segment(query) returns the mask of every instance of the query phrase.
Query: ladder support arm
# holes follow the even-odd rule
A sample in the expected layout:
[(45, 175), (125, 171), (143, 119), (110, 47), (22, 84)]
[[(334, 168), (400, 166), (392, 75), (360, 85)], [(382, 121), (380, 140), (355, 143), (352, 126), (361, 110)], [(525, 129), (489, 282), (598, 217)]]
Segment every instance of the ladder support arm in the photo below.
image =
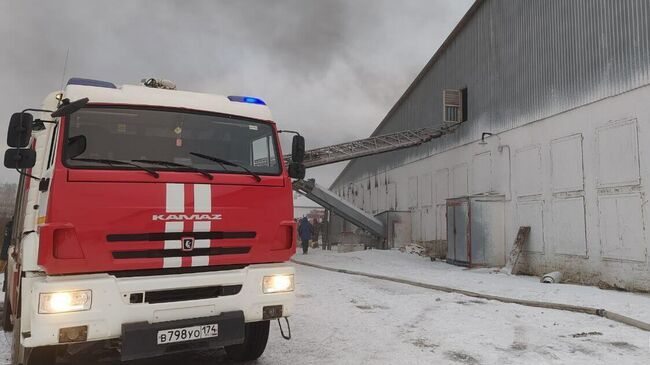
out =
[(367, 213), (342, 199), (325, 188), (320, 186), (312, 179), (308, 180), (297, 180), (293, 182), (293, 189), (318, 204), (334, 212), (347, 221), (381, 238), (385, 238), (385, 229), (384, 224), (372, 215)]

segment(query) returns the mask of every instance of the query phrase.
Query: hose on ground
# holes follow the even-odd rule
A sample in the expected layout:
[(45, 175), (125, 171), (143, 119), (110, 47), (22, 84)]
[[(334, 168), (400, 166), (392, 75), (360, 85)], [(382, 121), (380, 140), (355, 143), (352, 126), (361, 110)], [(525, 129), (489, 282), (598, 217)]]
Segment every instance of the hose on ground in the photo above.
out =
[(604, 309), (585, 306), (578, 306), (566, 304), (519, 299), (486, 294), (455, 288), (438, 285), (424, 283), (381, 275), (365, 273), (351, 270), (333, 268), (316, 264), (303, 262), (291, 259), (292, 262), (302, 265), (345, 274), (361, 276), (413, 286), (450, 293), (456, 293), (471, 297), (497, 301), (505, 303), (517, 304), (532, 307), (560, 310), (587, 314), (601, 317), (646, 331), (650, 332), (650, 323), (645, 322)]

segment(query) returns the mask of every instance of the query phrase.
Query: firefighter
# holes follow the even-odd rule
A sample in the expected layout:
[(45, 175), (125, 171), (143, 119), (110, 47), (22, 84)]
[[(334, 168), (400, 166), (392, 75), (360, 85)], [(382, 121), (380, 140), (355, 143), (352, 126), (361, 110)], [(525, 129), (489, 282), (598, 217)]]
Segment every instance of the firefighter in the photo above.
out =
[(298, 228), (299, 238), (300, 236), (303, 254), (308, 254), (309, 242), (312, 236), (313, 227), (306, 216), (300, 220)]

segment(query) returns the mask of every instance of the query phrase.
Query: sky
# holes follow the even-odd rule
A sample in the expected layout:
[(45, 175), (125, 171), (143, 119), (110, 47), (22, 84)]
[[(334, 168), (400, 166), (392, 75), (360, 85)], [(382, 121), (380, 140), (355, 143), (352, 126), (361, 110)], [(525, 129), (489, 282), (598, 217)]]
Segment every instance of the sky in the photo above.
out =
[[(105, 80), (120, 84), (137, 84), (144, 77), (171, 79), (182, 90), (228, 95), (247, 95), (259, 97), (267, 102), (280, 129), (298, 130), (306, 137), (307, 149), (368, 137), (441, 44), (473, 2), (469, 0), (328, 0), (166, 1), (56, 1), (0, 0), (0, 79), (5, 91), (0, 101), (0, 137), (4, 143), (10, 114), (28, 107), (38, 107), (48, 93), (61, 88), (62, 80), (73, 76)], [(340, 163), (308, 170), (307, 174), (322, 185), (329, 187), (346, 163)], [(6, 169), (0, 169), (0, 182), (15, 181), (18, 175)], [(285, 152), (290, 150), (290, 138), (282, 140)], [(65, 75), (64, 64), (68, 51), (69, 55)]]

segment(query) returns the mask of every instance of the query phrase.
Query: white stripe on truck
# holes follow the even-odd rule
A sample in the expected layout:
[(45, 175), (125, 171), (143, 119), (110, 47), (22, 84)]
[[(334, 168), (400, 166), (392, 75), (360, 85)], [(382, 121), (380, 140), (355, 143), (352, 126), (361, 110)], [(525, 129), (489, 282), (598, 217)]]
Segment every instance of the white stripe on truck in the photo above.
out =
[(163, 268), (177, 268), (182, 266), (182, 258), (180, 257), (164, 257), (163, 260)]
[(209, 264), (209, 256), (193, 256), (192, 258), (191, 265), (192, 267), (203, 266), (208, 266)]
[(184, 184), (167, 183), (166, 186), (166, 213), (184, 213)]
[[(211, 227), (211, 222), (209, 221), (194, 221), (193, 224), (193, 232), (209, 232)], [(210, 239), (196, 239), (194, 244), (194, 248), (209, 248), (210, 246)]]
[[(169, 222), (165, 222), (165, 233), (179, 232), (183, 232), (184, 228), (184, 223), (181, 221), (173, 221)], [(168, 250), (171, 249), (181, 249), (182, 243), (181, 245), (181, 240), (165, 240), (164, 245), (164, 249)]]
[[(185, 184), (169, 183), (166, 186), (166, 213), (185, 213)], [(211, 185), (207, 184), (194, 184), (192, 187), (193, 191), (194, 203), (193, 211), (188, 213), (212, 213), (212, 202)], [(182, 232), (185, 230), (184, 225), (185, 221), (169, 221), (165, 223), (165, 233)], [(211, 221), (192, 221), (192, 232), (210, 232), (211, 228)], [(163, 268), (173, 268), (182, 267), (182, 257), (165, 257), (163, 260)], [(205, 266), (209, 265), (209, 256), (191, 256), (191, 266)], [(181, 240), (165, 240), (164, 245), (164, 250), (177, 249), (182, 249), (182, 244)], [(194, 243), (194, 249), (201, 248), (210, 248), (210, 239), (196, 239)]]
[(203, 184), (194, 184), (194, 213), (210, 213), (212, 210), (211, 185)]

